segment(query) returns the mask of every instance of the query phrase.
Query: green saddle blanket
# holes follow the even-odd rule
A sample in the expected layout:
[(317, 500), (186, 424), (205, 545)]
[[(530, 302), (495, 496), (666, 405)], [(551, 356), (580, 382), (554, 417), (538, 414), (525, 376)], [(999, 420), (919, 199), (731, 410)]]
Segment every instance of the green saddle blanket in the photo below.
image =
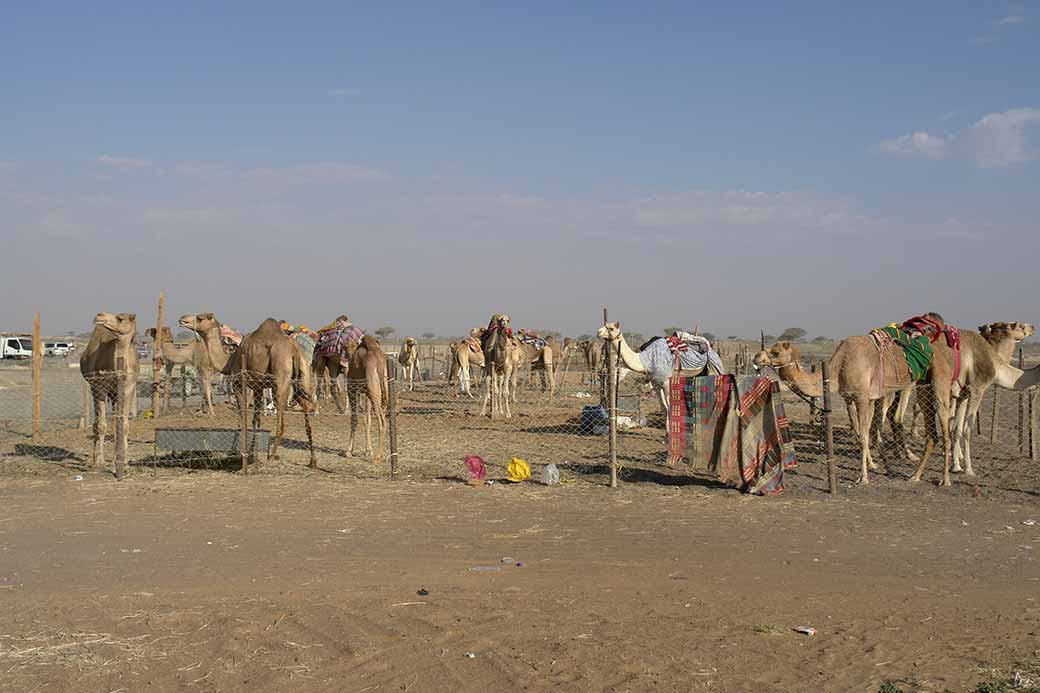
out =
[(893, 324), (880, 329), (889, 335), (895, 343), (902, 348), (910, 370), (913, 381), (917, 382), (924, 379), (934, 354), (933, 348), (927, 336), (923, 335), (913, 337), (903, 330)]

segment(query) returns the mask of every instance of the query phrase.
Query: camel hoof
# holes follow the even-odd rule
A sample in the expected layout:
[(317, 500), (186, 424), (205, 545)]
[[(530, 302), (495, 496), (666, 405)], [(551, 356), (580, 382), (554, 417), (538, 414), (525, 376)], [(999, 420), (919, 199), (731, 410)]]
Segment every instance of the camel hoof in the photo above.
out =
[(875, 471), (879, 470), (879, 466), (875, 462), (871, 462), (869, 463), (868, 464), (868, 469)]
[(954, 464), (951, 468), (951, 472), (954, 473), (961, 473), (963, 472), (963, 468), (959, 465), (958, 464)]
[(921, 479), (919, 478), (921, 477), (914, 475), (916, 476), (913, 476), (908, 480), (912, 483), (919, 483)]
[(919, 456), (918, 456), (914, 453), (910, 451), (907, 451), (906, 456), (909, 461), (914, 462), (919, 462), (920, 460)]
[(950, 487), (953, 485), (952, 484), (951, 480), (947, 478), (942, 481), (939, 485), (941, 487)]

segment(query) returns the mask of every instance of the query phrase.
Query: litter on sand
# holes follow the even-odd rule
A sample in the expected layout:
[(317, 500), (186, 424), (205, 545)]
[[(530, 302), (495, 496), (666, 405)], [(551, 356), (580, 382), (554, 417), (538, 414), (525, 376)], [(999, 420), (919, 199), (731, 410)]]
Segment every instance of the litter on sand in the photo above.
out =
[(507, 472), (507, 477), (510, 482), (518, 483), (526, 480), (531, 477), (531, 472), (530, 467), (527, 462), (519, 458), (515, 457), (510, 460)]
[(1033, 526), (1036, 524), (1035, 520), (1031, 519), (1026, 519), (1028, 520), (1023, 520), (1021, 524), (1022, 524), (1026, 526)]
[(475, 566), (470, 569), (471, 572), (496, 572), (501, 571), (501, 566)]
[(554, 464), (550, 463), (543, 468), (541, 476), (541, 482), (545, 485), (556, 485), (560, 483), (560, 475), (558, 467)]
[(800, 626), (792, 629), (796, 632), (804, 634), (811, 637), (815, 635), (817, 631), (814, 627), (804, 626)]
[(486, 475), (486, 466), (485, 461), (480, 457), (475, 455), (471, 455), (464, 458), (464, 461), (469, 471), (471, 480), (482, 481)]

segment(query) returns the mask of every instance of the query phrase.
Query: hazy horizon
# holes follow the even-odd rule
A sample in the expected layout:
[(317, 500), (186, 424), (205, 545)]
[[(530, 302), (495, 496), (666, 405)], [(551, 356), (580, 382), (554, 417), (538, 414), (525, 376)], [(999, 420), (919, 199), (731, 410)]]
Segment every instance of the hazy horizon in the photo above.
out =
[(231, 3), (189, 11), (179, 7), (12, 6), (0, 31), (0, 55), (11, 68), (3, 98), (6, 126), (0, 132), (0, 218), (8, 299), (0, 303), (0, 332), (29, 330), (38, 309), (47, 335), (86, 330), (97, 311), (137, 312), (141, 331), (154, 323), (159, 290), (166, 292), (167, 325), (183, 313), (208, 311), (244, 332), (270, 315), (317, 328), (343, 312), (369, 332), (387, 324), (403, 334), (460, 335), (498, 311), (512, 315), (514, 325), (577, 335), (596, 331), (604, 305), (625, 330), (651, 335), (671, 325), (748, 337), (800, 326), (812, 336), (841, 337), (934, 309), (965, 329), (996, 320), (1040, 321), (1034, 305), (1034, 258), (1040, 248), (1040, 44), (1035, 3), (926, 3), (913, 4), (698, 7), (683, 4), (568, 6), (350, 8), (333, 3), (297, 8)]

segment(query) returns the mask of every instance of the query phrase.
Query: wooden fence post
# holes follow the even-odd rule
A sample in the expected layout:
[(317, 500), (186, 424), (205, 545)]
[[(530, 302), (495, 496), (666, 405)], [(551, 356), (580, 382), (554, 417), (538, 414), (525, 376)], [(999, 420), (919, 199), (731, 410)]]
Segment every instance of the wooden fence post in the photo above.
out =
[(1038, 406), (1040, 403), (1040, 390), (1035, 389), (1030, 392), (1030, 406), (1029, 410), (1030, 428), (1030, 454), (1033, 461), (1040, 461), (1040, 430), (1038, 430)]
[(248, 474), (248, 468), (249, 448), (248, 444), (249, 434), (249, 425), (248, 421), (249, 405), (249, 399), (246, 385), (247, 383), (245, 365), (245, 358), (239, 358), (239, 381), (238, 385), (239, 393), (240, 424), (241, 436), (240, 444), (241, 466), (242, 474)]
[(90, 387), (89, 383), (84, 379), (82, 387), (82, 413), (79, 425), (79, 429), (86, 429), (90, 421), (91, 412), (90, 411), (91, 406)]
[(162, 349), (163, 341), (164, 295), (160, 292), (157, 315), (156, 333), (153, 342), (153, 382), (152, 405), (152, 415), (155, 420), (159, 418), (160, 387), (162, 382), (163, 362)]
[(394, 359), (388, 356), (387, 358), (388, 380), (387, 384), (388, 392), (387, 402), (388, 410), (388, 425), (390, 448), (390, 480), (396, 480), (398, 470), (397, 388), (397, 380), (398, 372), (397, 365)]
[[(1020, 451), (1024, 451), (1028, 445), (1028, 440), (1026, 436), (1026, 422), (1025, 413), (1026, 393), (1020, 392), (1018, 398), (1018, 443)], [(1024, 357), (1023, 348), (1019, 347), (1019, 355), (1018, 364), (1019, 369), (1024, 369)]]
[(127, 357), (121, 354), (117, 357), (116, 368), (116, 400), (114, 417), (115, 433), (115, 474), (117, 480), (121, 480), (124, 475), (127, 451), (127, 417), (129, 408), (126, 389), (128, 380), (127, 373)]
[[(817, 411), (816, 398), (814, 397), (809, 398), (810, 416), (814, 419)], [(814, 376), (818, 366), (814, 363), (810, 366), (811, 372)]]
[[(606, 370), (608, 405), (608, 441), (610, 484), (611, 488), (617, 488), (617, 392), (616, 371), (613, 352), (613, 345), (611, 340), (607, 339), (605, 346), (607, 366)], [(605, 325), (608, 321), (608, 312), (606, 306), (603, 310), (603, 321)]]
[(40, 407), (41, 385), (42, 347), (40, 332), (40, 313), (36, 311), (34, 322), (32, 353), (33, 405), (32, 414), (32, 435), (34, 440), (39, 436), (41, 428), (41, 414)]
[(822, 375), (823, 421), (825, 444), (825, 451), (827, 463), (829, 491), (832, 495), (838, 493), (838, 485), (836, 463), (834, 452), (833, 433), (830, 415), (831, 409), (831, 402), (830, 383), (828, 363), (826, 361), (821, 363)]

